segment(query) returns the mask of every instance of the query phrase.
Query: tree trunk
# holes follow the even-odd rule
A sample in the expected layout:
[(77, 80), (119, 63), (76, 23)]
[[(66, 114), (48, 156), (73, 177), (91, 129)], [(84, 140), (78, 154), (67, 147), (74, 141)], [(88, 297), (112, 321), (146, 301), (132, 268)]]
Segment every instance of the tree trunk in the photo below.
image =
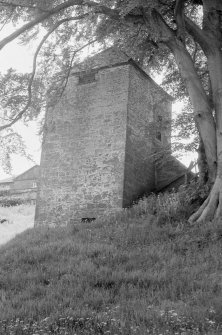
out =
[(208, 179), (208, 168), (207, 164), (205, 151), (203, 142), (201, 138), (200, 137), (200, 141), (198, 149), (198, 159), (197, 161), (199, 173), (199, 181), (200, 185), (203, 185), (207, 183)]
[(181, 75), (185, 82), (192, 104), (194, 108), (194, 115), (197, 127), (204, 145), (205, 151), (208, 167), (208, 173), (209, 181), (213, 184), (215, 180), (216, 176), (217, 158), (216, 145), (216, 141), (215, 120), (214, 120), (209, 100), (205, 92), (201, 82), (197, 74), (192, 60), (189, 54), (185, 48), (182, 42), (175, 40), (171, 41), (167, 44), (173, 53), (178, 67), (180, 71)]
[(213, 94), (213, 101), (215, 109), (216, 121), (216, 127), (217, 149), (217, 173), (215, 182), (210, 193), (208, 197), (199, 210), (190, 217), (189, 222), (193, 223), (197, 221), (197, 223), (216, 218), (222, 217), (222, 52), (218, 48), (214, 48), (207, 54), (208, 62), (208, 66), (211, 82)]
[[(200, 222), (215, 217), (222, 216), (222, 43), (221, 20), (221, 11), (222, 9), (221, 0), (203, 0), (203, 30), (189, 19), (186, 19), (186, 26), (193, 37), (197, 40), (208, 59), (210, 78), (212, 86), (213, 98), (213, 107), (215, 110), (216, 120), (214, 117), (214, 111), (195, 68), (193, 61), (185, 46), (185, 41), (183, 38), (183, 34), (177, 37), (158, 12), (154, 10), (153, 19), (156, 28), (160, 35), (159, 39), (169, 47), (173, 54), (181, 75), (185, 82), (194, 110), (195, 121), (202, 141), (203, 141), (208, 168), (208, 175), (209, 181), (213, 186), (207, 199), (196, 213), (191, 216), (190, 222)], [(184, 8), (183, 4), (183, 0), (176, 0), (177, 7), (176, 13), (177, 28), (184, 29), (184, 25), (179, 22), (180, 19), (184, 20), (183, 12)]]

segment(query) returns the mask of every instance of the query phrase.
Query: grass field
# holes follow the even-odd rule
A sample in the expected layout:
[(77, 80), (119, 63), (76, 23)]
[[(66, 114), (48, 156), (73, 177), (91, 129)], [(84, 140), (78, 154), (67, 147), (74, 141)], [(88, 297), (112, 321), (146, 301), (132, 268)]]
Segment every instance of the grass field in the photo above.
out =
[(65, 334), (105, 335), (158, 334), (222, 334), (222, 227), (221, 222), (207, 223), (203, 225), (191, 226), (183, 219), (169, 220), (168, 214), (159, 219), (150, 214), (150, 202), (145, 201), (115, 217), (104, 218), (90, 223), (82, 223), (78, 225), (60, 228), (36, 228), (27, 230), (0, 248), (0, 334), (32, 335)]

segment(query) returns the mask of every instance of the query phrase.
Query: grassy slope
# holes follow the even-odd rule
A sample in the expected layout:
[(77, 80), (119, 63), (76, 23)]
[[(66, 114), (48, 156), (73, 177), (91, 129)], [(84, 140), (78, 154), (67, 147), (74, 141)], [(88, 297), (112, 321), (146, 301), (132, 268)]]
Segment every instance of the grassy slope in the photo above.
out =
[(48, 228), (29, 229), (4, 246), (0, 247), (0, 334), (148, 334), (222, 334), (222, 227), (220, 223), (206, 224), (201, 226), (189, 227), (186, 222), (159, 224), (147, 215), (140, 216), (135, 214), (120, 218), (81, 224), (73, 227), (52, 229)]

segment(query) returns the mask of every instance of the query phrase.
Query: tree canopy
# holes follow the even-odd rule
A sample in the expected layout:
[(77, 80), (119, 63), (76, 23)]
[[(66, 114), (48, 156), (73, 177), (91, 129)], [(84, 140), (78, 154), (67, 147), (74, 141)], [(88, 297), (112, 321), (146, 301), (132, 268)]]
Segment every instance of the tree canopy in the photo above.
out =
[(79, 52), (91, 44), (96, 44), (100, 47), (112, 44), (118, 45), (144, 67), (158, 70), (167, 67), (165, 85), (173, 88), (176, 97), (182, 97), (187, 96), (192, 107), (192, 113), (194, 122), (200, 137), (208, 168), (208, 180), (212, 187), (211, 193), (198, 212), (192, 216), (191, 221), (200, 221), (222, 216), (222, 50), (222, 0), (99, 0), (95, 1), (87, 0), (19, 0), (1, 0), (0, 5), (0, 24), (4, 27), (10, 22), (18, 26), (13, 33), (0, 40), (0, 50), (13, 40), (18, 39), (23, 43), (29, 43), (44, 32), (44, 36), (41, 40), (36, 50), (33, 61), (33, 72), (28, 75), (20, 75), (11, 70), (1, 78), (2, 87), (8, 87), (8, 91), (0, 102), (3, 115), (0, 130), (8, 128), (21, 118), (32, 118), (45, 108), (45, 95), (49, 95), (52, 104), (61, 96), (67, 83), (67, 79), (74, 62), (78, 59)]

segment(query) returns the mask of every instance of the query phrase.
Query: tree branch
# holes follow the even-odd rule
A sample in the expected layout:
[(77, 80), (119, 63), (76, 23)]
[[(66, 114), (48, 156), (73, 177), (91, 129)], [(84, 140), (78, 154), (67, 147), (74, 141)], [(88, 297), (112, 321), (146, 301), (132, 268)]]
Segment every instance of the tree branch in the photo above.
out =
[(84, 5), (85, 5), (91, 8), (95, 8), (95, 12), (98, 13), (106, 15), (114, 19), (120, 19), (121, 17), (118, 10), (114, 9), (112, 9), (104, 5), (102, 5), (94, 1), (84, 1)]
[(66, 88), (70, 74), (73, 66), (73, 62), (76, 55), (76, 54), (88, 46), (96, 42), (98, 40), (96, 39), (93, 40), (87, 43), (78, 49), (74, 51), (69, 65), (68, 71), (65, 78), (64, 79), (65, 82), (59, 97), (60, 100)]
[(26, 104), (22, 110), (12, 119), (12, 121), (0, 127), (0, 131), (2, 130), (10, 127), (18, 121), (24, 114), (30, 106), (32, 98), (32, 86), (36, 71), (36, 67), (37, 59), (39, 53), (43, 45), (48, 38), (59, 26), (65, 22), (74, 20), (78, 20), (84, 18), (89, 15), (88, 13), (76, 17), (72, 17), (60, 20), (55, 24), (47, 34), (43, 37), (36, 50), (34, 55), (33, 62), (33, 68), (30, 79), (29, 80), (27, 91), (28, 91), (28, 99)]
[(184, 8), (185, 0), (176, 0), (175, 10), (174, 12), (175, 18), (177, 25), (177, 38), (181, 40), (182, 43), (185, 43), (185, 29), (184, 12)]
[[(26, 31), (32, 28), (36, 25), (42, 22), (47, 19), (51, 16), (60, 12), (70, 7), (75, 6), (81, 5), (83, 6), (87, 6), (91, 8), (95, 8), (95, 12), (98, 13), (106, 15), (113, 18), (117, 20), (124, 19), (127, 21), (131, 21), (135, 22), (136, 18), (138, 21), (138, 16), (132, 15), (127, 15), (127, 17), (122, 18), (118, 10), (110, 8), (104, 5), (102, 5), (94, 1), (80, 0), (67, 0), (67, 1), (63, 3), (58, 5), (52, 9), (38, 16), (38, 17), (24, 25), (8, 36), (2, 40), (0, 42), (0, 50), (6, 45), (15, 39)], [(140, 16), (140, 21), (142, 17)]]
[(35, 19), (28, 23), (24, 25), (8, 36), (2, 40), (0, 42), (0, 50), (6, 45), (12, 41), (26, 31), (32, 28), (36, 25), (45, 20), (51, 16), (58, 13), (63, 10), (72, 6), (74, 6), (84, 4), (84, 0), (69, 0), (57, 6), (45, 13), (40, 15)]
[(185, 16), (185, 22), (186, 28), (188, 32), (193, 38), (200, 46), (203, 50), (205, 53), (211, 48), (213, 41), (214, 40), (210, 39), (209, 38), (205, 32), (195, 24), (192, 20)]
[[(166, 43), (173, 39), (175, 39), (175, 35), (174, 31), (170, 28), (161, 15), (156, 9), (153, 9), (151, 13), (151, 16), (154, 22), (155, 26), (155, 27), (160, 34), (158, 41), (161, 42)], [(147, 15), (145, 21), (147, 22), (148, 20)]]

